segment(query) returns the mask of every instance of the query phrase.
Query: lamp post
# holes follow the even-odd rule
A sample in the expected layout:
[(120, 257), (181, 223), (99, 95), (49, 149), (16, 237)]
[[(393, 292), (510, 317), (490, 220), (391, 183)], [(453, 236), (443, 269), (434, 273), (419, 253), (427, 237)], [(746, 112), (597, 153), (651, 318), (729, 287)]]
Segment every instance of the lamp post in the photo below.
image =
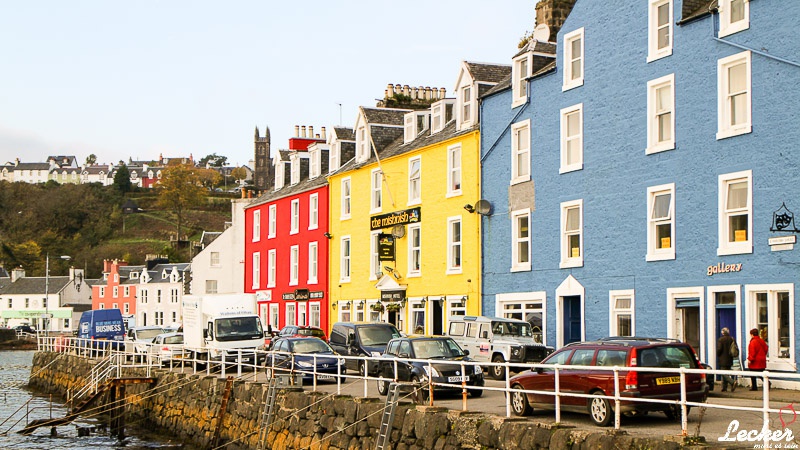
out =
[[(44, 327), (46, 335), (49, 335), (50, 318), (49, 309), (49, 251), (46, 255), (45, 285), (45, 295), (44, 299), (45, 307), (45, 313), (43, 318), (45, 327)], [(72, 256), (62, 255), (58, 259), (70, 260)]]

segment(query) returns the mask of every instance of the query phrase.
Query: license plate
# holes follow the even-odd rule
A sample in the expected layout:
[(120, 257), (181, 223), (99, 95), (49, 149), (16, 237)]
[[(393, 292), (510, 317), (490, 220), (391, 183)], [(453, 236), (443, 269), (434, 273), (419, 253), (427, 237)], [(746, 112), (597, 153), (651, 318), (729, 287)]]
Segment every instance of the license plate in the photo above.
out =
[(452, 376), (448, 377), (448, 382), (462, 382), (469, 381), (469, 376)]
[(658, 378), (656, 379), (656, 383), (657, 385), (678, 384), (680, 383), (680, 377), (661, 377), (663, 378)]
[(332, 380), (335, 378), (331, 375), (317, 375), (317, 380)]

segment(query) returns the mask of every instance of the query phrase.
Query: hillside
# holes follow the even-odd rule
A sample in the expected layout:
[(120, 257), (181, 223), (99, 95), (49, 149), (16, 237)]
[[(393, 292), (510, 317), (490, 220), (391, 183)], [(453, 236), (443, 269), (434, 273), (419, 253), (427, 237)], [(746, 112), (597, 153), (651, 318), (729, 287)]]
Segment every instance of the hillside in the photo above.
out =
[[(68, 263), (52, 256), (71, 255), (75, 267), (85, 267), (89, 278), (100, 277), (103, 259), (123, 259), (133, 264), (143, 264), (147, 254), (168, 255), (171, 262), (189, 262), (192, 256), (190, 245), (177, 249), (173, 244), (177, 230), (176, 215), (158, 207), (156, 194), (152, 191), (133, 192), (123, 196), (113, 188), (96, 185), (61, 185), (54, 183), (40, 185), (0, 182), (0, 264), (7, 269), (21, 265), (29, 276), (44, 276), (45, 254), (51, 254), (51, 275), (64, 275)], [(203, 231), (223, 231), (225, 222), (230, 221), (230, 196), (207, 196), (202, 206), (184, 212), (181, 234), (190, 241), (198, 240)], [(142, 211), (134, 214), (122, 214), (121, 205), (129, 198), (134, 200)]]

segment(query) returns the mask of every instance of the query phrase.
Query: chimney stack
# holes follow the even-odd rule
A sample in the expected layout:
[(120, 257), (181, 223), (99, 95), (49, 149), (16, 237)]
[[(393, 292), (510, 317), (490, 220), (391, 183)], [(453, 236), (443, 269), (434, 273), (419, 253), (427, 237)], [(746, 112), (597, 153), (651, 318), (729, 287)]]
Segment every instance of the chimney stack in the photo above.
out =
[(11, 279), (12, 283), (20, 279), (25, 277), (25, 270), (20, 266), (21, 267), (14, 268), (11, 273)]
[(308, 137), (310, 138), (314, 138), (313, 126), (309, 126), (308, 129)]
[(440, 99), (445, 99), (446, 97), (446, 90), (444, 87), (440, 87), (442, 88), (439, 88)]
[(324, 127), (321, 127), (321, 139), (326, 140), (327, 140), (326, 133), (326, 127), (322, 126)]
[(546, 24), (550, 30), (549, 42), (556, 42), (558, 33), (577, 0), (541, 0), (535, 5), (536, 15), (536, 24)]
[(300, 128), (299, 125), (295, 125), (295, 137), (299, 137), (299, 132)]

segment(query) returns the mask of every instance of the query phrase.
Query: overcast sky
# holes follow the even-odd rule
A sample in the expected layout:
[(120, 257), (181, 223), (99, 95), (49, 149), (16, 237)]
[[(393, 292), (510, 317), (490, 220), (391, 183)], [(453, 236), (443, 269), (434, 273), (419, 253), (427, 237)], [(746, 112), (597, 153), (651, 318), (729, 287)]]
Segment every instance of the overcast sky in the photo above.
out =
[(285, 148), (296, 124), (318, 127), (353, 126), (358, 105), (374, 106), (388, 83), (446, 88), (450, 98), (462, 60), (509, 64), (521, 36), (534, 28), (536, 0), (462, 1), (266, 1), (22, 1), (0, 0), (0, 164), (18, 158), (23, 162), (42, 162), (50, 155), (75, 155), (81, 164), (89, 154), (95, 154), (99, 163), (181, 156), (192, 154), (197, 160), (211, 153), (227, 156), (230, 165), (243, 165), (253, 158), (253, 128), (270, 126), (273, 148)]

